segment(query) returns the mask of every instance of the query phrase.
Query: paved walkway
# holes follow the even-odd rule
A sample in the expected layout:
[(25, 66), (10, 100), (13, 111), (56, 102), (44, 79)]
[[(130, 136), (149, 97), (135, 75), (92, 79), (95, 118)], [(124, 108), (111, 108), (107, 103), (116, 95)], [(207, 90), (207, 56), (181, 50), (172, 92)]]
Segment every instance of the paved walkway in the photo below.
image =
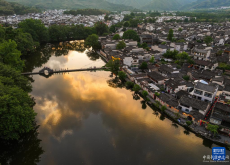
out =
[[(225, 136), (221, 135), (218, 135), (222, 138), (220, 139), (215, 139), (210, 137), (210, 132), (204, 127), (206, 126), (200, 126), (199, 123), (194, 123), (188, 127), (190, 128), (196, 133), (201, 135), (206, 138), (212, 140), (210, 141), (218, 142), (224, 144), (230, 145), (230, 137)], [(182, 117), (181, 116), (183, 114), (179, 113), (180, 114), (180, 117), (179, 117), (181, 121), (179, 122), (177, 121), (178, 124), (182, 126), (187, 126), (186, 121), (188, 120)], [(175, 113), (168, 109), (167, 110), (166, 108), (165, 113), (175, 119), (178, 117)], [(149, 103), (154, 103), (152, 104), (156, 103), (156, 100), (155, 100), (150, 96), (148, 94), (147, 98), (149, 99)], [(162, 105), (160, 103), (159, 107), (160, 109)], [(144, 90), (140, 90), (140, 92), (142, 91)]]
[[(212, 140), (212, 141), (226, 144), (230, 145), (230, 138), (226, 136), (222, 135), (218, 135), (222, 138), (220, 139), (215, 139), (210, 137), (211, 134), (210, 133), (205, 127), (204, 125), (200, 126), (199, 123), (193, 123), (193, 124), (189, 126), (193, 131), (199, 134), (200, 134), (206, 138)], [(164, 111), (166, 112), (165, 113), (169, 115), (170, 116), (175, 119), (176, 118), (178, 117), (176, 114), (168, 109)], [(180, 119), (181, 121), (177, 123), (183, 126), (187, 126), (186, 121), (188, 120), (183, 118), (184, 117), (179, 117)], [(150, 101), (152, 103), (156, 103), (156, 102), (151, 96), (147, 96), (147, 97)], [(182, 115), (181, 113), (180, 115)], [(161, 105), (160, 106), (161, 108)]]

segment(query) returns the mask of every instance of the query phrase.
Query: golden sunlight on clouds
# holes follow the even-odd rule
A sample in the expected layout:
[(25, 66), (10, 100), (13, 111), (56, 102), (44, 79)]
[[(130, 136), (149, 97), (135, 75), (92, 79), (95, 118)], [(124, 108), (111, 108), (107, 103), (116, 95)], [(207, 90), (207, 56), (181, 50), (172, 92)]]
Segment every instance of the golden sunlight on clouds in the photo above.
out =
[[(116, 124), (120, 125), (127, 126), (127, 122), (133, 125), (129, 125), (129, 129), (135, 129), (135, 125), (142, 124), (149, 128), (154, 129), (155, 132), (159, 132), (164, 134), (164, 130), (172, 133), (177, 130), (171, 128), (171, 122), (166, 120), (162, 121), (158, 120), (156, 124), (155, 118), (151, 109), (142, 110), (139, 101), (132, 100), (131, 95), (131, 91), (123, 92), (119, 89), (109, 87), (105, 80), (101, 79), (96, 79), (92, 76), (82, 73), (63, 75), (60, 81), (66, 82), (68, 89), (63, 86), (58, 87), (67, 92), (63, 95), (69, 99), (69, 101), (61, 100), (57, 96), (53, 97), (52, 101), (48, 101), (46, 100), (42, 107), (40, 107), (42, 111), (46, 111), (46, 118), (42, 124), (44, 127), (48, 127), (50, 131), (60, 123), (63, 118), (70, 116), (74, 117), (76, 120), (80, 120), (84, 116), (84, 112), (88, 109), (80, 108), (76, 110), (71, 109), (71, 105), (67, 104), (74, 104), (75, 100), (77, 105), (80, 99), (82, 102), (89, 102), (96, 101), (100, 102), (100, 110), (107, 116), (113, 117), (118, 122), (120, 122)], [(181, 131), (176, 133), (177, 139), (184, 140), (189, 137), (187, 136)], [(197, 138), (195, 139), (190, 138), (190, 142), (194, 140), (198, 140)], [(60, 104), (62, 104), (63, 109), (59, 108)], [(57, 81), (55, 77), (52, 81)], [(61, 136), (62, 132), (59, 136)]]

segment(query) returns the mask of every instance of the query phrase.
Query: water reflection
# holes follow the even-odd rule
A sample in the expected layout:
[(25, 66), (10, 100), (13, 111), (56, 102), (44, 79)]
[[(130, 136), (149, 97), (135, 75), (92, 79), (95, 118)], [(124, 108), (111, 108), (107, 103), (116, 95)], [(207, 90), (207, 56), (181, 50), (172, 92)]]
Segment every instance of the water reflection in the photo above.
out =
[(6, 140), (1, 139), (0, 144), (0, 163), (3, 165), (36, 165), (39, 161), (40, 163), (40, 157), (44, 152), (40, 144), (41, 140), (39, 139), (38, 138), (38, 130), (37, 132), (38, 126), (35, 126), (34, 130), (32, 130), (28, 133), (23, 134), (18, 141)]
[[(37, 120), (40, 125), (39, 132), (39, 138), (42, 139), (41, 145), (46, 152), (42, 155), (40, 164), (44, 165), (49, 164), (59, 165), (68, 164), (85, 164), (89, 165), (100, 164), (106, 164), (115, 165), (119, 164), (134, 165), (138, 164), (142, 165), (147, 164), (176, 164), (203, 164), (203, 155), (211, 155), (211, 149), (203, 146), (204, 140), (193, 134), (185, 134), (185, 129), (179, 126), (174, 129), (171, 121), (157, 111), (153, 111), (140, 97), (129, 90), (126, 90), (116, 78), (111, 78), (109, 72), (101, 71), (95, 72), (81, 72), (62, 75), (54, 75), (48, 79), (38, 76), (33, 76), (34, 81), (32, 94), (36, 100), (36, 104), (35, 109), (38, 114)], [(67, 56), (51, 56), (47, 62), (40, 67), (46, 66), (54, 69), (63, 68), (77, 68), (93, 66), (101, 67), (105, 64), (100, 58), (93, 61), (91, 56), (87, 56), (87, 50), (82, 53), (74, 51), (69, 51)], [(38, 70), (41, 68), (37, 68), (33, 70)], [(214, 145), (209, 143), (212, 147)]]
[[(58, 44), (50, 44), (42, 45), (39, 50), (25, 57), (24, 57), (26, 68), (25, 66), (24, 72), (31, 72), (33, 69), (41, 67), (43, 64), (47, 63), (51, 56), (55, 56), (57, 57), (65, 55), (68, 55), (69, 51), (75, 51), (81, 53), (82, 53), (86, 51), (86, 49), (84, 46), (84, 41), (71, 41), (69, 42), (62, 42)], [(88, 53), (89, 55), (90, 57), (90, 53)]]

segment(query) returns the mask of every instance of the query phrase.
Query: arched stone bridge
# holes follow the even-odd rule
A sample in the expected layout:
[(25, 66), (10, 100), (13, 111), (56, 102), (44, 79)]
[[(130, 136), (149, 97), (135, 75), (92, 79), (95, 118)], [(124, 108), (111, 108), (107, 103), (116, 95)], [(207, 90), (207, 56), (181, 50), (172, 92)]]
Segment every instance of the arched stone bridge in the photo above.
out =
[(80, 71), (88, 71), (103, 70), (108, 70), (111, 68), (105, 67), (99, 67), (101, 68), (93, 67), (89, 68), (73, 69), (69, 70), (69, 69), (58, 70), (54, 70), (48, 67), (45, 67), (38, 72), (30, 72), (22, 73), (22, 75), (33, 75), (38, 74), (47, 78), (51, 76), (55, 73), (75, 72)]

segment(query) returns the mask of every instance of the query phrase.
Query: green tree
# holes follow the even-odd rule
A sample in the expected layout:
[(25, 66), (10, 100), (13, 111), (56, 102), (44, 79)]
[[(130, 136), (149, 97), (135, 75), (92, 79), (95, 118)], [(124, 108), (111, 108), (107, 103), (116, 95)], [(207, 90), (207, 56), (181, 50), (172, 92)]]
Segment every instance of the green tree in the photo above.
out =
[(139, 68), (142, 69), (148, 69), (148, 66), (147, 62), (142, 62), (142, 63)]
[(16, 69), (12, 69), (14, 68), (8, 65), (4, 65), (4, 64), (0, 62), (0, 74), (1, 82), (6, 86), (16, 86), (22, 89), (23, 91), (30, 92), (32, 91), (32, 87), (31, 84), (25, 76), (22, 76), (20, 72), (15, 70)]
[(113, 40), (117, 40), (121, 39), (120, 35), (119, 34), (115, 34), (113, 37)]
[(160, 103), (159, 101), (155, 101), (154, 105), (158, 108), (159, 108), (161, 104)]
[(155, 92), (154, 94), (155, 96), (159, 96), (161, 95), (157, 92)]
[(176, 55), (177, 62), (176, 63), (180, 65), (182, 65), (185, 60), (189, 59), (188, 53), (184, 52), (180, 53)]
[(115, 33), (117, 29), (122, 27), (122, 24), (118, 24), (120, 23), (110, 26), (109, 30), (110, 32)]
[(22, 70), (24, 66), (24, 62), (20, 59), (21, 53), (21, 52), (17, 50), (17, 45), (15, 41), (9, 40), (10, 41), (5, 41), (1, 43), (0, 44), (0, 61), (5, 64), (9, 65), (17, 70), (22, 71)]
[(210, 36), (205, 36), (204, 41), (207, 45), (211, 45), (210, 44), (213, 40), (214, 39)]
[(106, 67), (109, 67), (111, 72), (115, 74), (116, 76), (118, 74), (120, 67), (120, 60), (116, 59), (112, 59), (111, 61), (110, 59), (106, 65)]
[(184, 78), (183, 79), (187, 81), (191, 78), (190, 77), (186, 75), (182, 77)]
[(130, 21), (129, 19), (130, 27), (137, 27), (139, 25), (137, 24), (141, 22), (137, 19), (131, 19)]
[(0, 42), (2, 42), (5, 38), (5, 27), (4, 29), (1, 25), (0, 28)]
[(216, 54), (217, 56), (221, 56), (223, 54), (223, 50), (219, 50)]
[(137, 93), (141, 90), (141, 87), (139, 85), (135, 84), (133, 88), (133, 92), (134, 90), (136, 94)]
[(144, 99), (146, 99), (148, 95), (148, 92), (144, 90), (142, 92), (142, 97), (143, 95)]
[(33, 124), (35, 116), (36, 115), (32, 109), (35, 103), (33, 99), (31, 98), (27, 92), (31, 92), (31, 85), (25, 77), (20, 74), (21, 73), (17, 71), (9, 66), (0, 63), (0, 108), (1, 119), (0, 126), (0, 135), (2, 138), (11, 139), (18, 139), (20, 135), (20, 134), (25, 133), (33, 129)]
[(58, 25), (54, 24), (56, 25), (51, 25), (48, 30), (49, 34), (49, 37), (50, 41), (55, 42), (66, 41), (68, 36), (68, 34), (70, 30), (71, 29), (67, 27), (69, 26)]
[(125, 22), (124, 22), (123, 26), (125, 27), (129, 27), (130, 25), (131, 24), (127, 21)]
[(10, 139), (18, 139), (21, 133), (25, 133), (29, 131), (33, 128), (33, 124), (34, 120), (36, 114), (34, 112), (32, 108), (34, 104), (34, 102), (27, 93), (28, 92), (25, 92), (21, 89), (17, 87), (11, 86), (4, 86), (1, 82), (0, 85), (1, 90), (0, 97), (0, 101), (1, 99), (0, 105), (1, 109), (0, 110), (1, 116), (0, 131), (0, 135), (5, 138)]
[(121, 81), (125, 81), (125, 79), (127, 76), (125, 72), (121, 71), (119, 71), (118, 74), (118, 76)]
[(176, 57), (179, 52), (177, 50), (171, 51), (167, 50), (167, 52), (162, 55), (166, 58), (170, 58), (174, 60), (176, 60)]
[(35, 51), (35, 48), (40, 45), (39, 44), (38, 42), (34, 42), (32, 37), (31, 34), (27, 33), (19, 32), (18, 33), (15, 37), (15, 39), (14, 39), (17, 45), (17, 49), (20, 51), (21, 51), (22, 54), (25, 55), (29, 52), (31, 52)]
[(229, 101), (228, 99), (227, 104), (230, 104), (230, 100)]
[(132, 89), (134, 86), (134, 82), (128, 81), (127, 83), (126, 81), (126, 86), (128, 89)]
[(217, 125), (207, 124), (207, 129), (213, 133), (215, 137), (216, 134), (218, 134), (218, 130), (219, 126)]
[(107, 21), (109, 20), (109, 17), (107, 13), (104, 18), (106, 22)]
[(129, 30), (125, 31), (123, 35), (123, 39), (133, 39), (135, 41), (139, 41), (139, 37), (136, 31), (132, 30)]
[(186, 121), (187, 126), (189, 126), (193, 123), (191, 121)]
[(41, 43), (43, 42), (47, 42), (49, 39), (48, 30), (45, 26), (41, 21), (42, 20), (28, 19), (27, 19), (23, 21), (18, 24), (19, 28), (23, 30), (21, 31), (31, 34), (31, 37), (32, 35), (34, 41)]
[(162, 113), (163, 112), (168, 108), (166, 106), (162, 106), (161, 109)]
[(154, 63), (155, 61), (155, 57), (153, 55), (150, 60), (151, 63)]
[(171, 41), (172, 41), (172, 40), (174, 36), (172, 28), (171, 30), (170, 28), (167, 39)]
[(85, 45), (87, 48), (92, 47), (94, 49), (99, 49), (100, 47), (100, 43), (98, 41), (99, 37), (95, 34), (91, 34), (93, 35), (88, 36), (85, 41)]
[(119, 49), (123, 49), (127, 46), (126, 45), (124, 41), (119, 41), (117, 45), (116, 44), (116, 49), (121, 50)]
[(179, 28), (178, 31), (181, 32), (182, 30), (182, 28)]
[(105, 23), (101, 22), (97, 22), (96, 24), (95, 22), (94, 28), (95, 28), (98, 35), (103, 35), (101, 34), (108, 33), (109, 32), (109, 28), (108, 27)]

